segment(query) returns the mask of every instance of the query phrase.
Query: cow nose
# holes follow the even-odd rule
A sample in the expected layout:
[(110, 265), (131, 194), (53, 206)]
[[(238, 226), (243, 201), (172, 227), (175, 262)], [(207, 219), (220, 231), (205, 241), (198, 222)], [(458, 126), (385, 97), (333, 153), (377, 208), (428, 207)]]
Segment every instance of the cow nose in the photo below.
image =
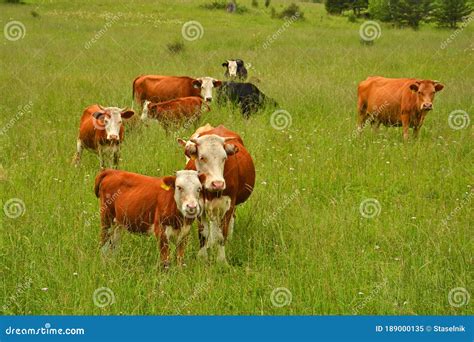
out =
[(423, 109), (427, 110), (431, 110), (433, 107), (432, 108), (432, 103), (424, 103), (423, 105)]
[(120, 140), (119, 139), (118, 135), (110, 135), (109, 138), (109, 140), (116, 141)]
[(197, 205), (194, 203), (188, 203), (186, 206), (187, 208), (192, 210), (196, 209)]
[(225, 182), (223, 181), (214, 181), (210, 183), (212, 184), (211, 185), (213, 189), (217, 191), (224, 190), (225, 188)]

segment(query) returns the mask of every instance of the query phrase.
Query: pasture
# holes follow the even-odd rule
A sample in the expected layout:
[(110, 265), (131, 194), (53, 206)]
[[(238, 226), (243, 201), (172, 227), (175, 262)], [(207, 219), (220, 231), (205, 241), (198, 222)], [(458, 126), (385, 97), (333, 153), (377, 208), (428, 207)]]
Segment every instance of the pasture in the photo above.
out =
[[(350, 24), (346, 18), (326, 16), (324, 5), (298, 2), (306, 19), (284, 26), (285, 20), (270, 18), (270, 9), (251, 7), (250, 0), (240, 0), (250, 11), (243, 14), (229, 14), (199, 7), (208, 1), (88, 1), (29, 1), (23, 5), (0, 5), (1, 28), (14, 19), (24, 24), (25, 37), (12, 41), (1, 35), (0, 168), (1, 205), (0, 254), (0, 304), (3, 314), (173, 315), (178, 314), (241, 315), (400, 314), (473, 315), (473, 304), (452, 305), (451, 289), (463, 288), (462, 297), (473, 293), (473, 129), (463, 116), (462, 128), (450, 125), (449, 114), (458, 109), (472, 115), (473, 68), (472, 25), (459, 32), (443, 49), (442, 45), (453, 32), (425, 25), (418, 31), (382, 25), (381, 37), (371, 46), (360, 44), (359, 28), (363, 20)], [(92, 190), (99, 163), (97, 157), (85, 150), (80, 168), (71, 166), (81, 113), (87, 105), (131, 106), (133, 78), (141, 74), (208, 76), (223, 79), (222, 61), (238, 57), (250, 64), (249, 76), (258, 79), (257, 87), (278, 102), (283, 117), (271, 122), (272, 110), (264, 110), (245, 121), (236, 109), (212, 106), (199, 123), (223, 124), (241, 135), (256, 164), (257, 180), (253, 195), (238, 209), (233, 237), (226, 246), (229, 265), (204, 264), (195, 258), (198, 250), (197, 230), (194, 225), (186, 253), (187, 268), (172, 267), (167, 273), (159, 268), (159, 255), (155, 238), (124, 234), (118, 253), (104, 262), (99, 253), (99, 203)], [(377, 134), (367, 127), (359, 138), (356, 133), (357, 83), (371, 75), (436, 79), (446, 86), (438, 95), (417, 140), (403, 142), (401, 128), (381, 128)], [(120, 169), (152, 176), (170, 175), (185, 166), (183, 150), (176, 142), (176, 137), (188, 138), (195, 129), (191, 126), (167, 135), (158, 123), (126, 126)], [(182, 25), (194, 19), (203, 26), (203, 36), (191, 42), (182, 38)], [(110, 289), (104, 296), (114, 297), (105, 306), (93, 304), (94, 291), (103, 287)], [(17, 215), (6, 212), (9, 199), (20, 199), (24, 206)], [(182, 40), (185, 50), (172, 54), (166, 45)], [(360, 205), (374, 198), (376, 212), (361, 212)], [(279, 12), (287, 1), (271, 1)]]

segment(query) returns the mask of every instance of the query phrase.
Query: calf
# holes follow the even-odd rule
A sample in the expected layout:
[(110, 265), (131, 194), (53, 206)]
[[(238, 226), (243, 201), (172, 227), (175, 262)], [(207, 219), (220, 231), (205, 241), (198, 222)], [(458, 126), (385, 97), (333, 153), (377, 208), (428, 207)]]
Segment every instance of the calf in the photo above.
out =
[(191, 159), (187, 162), (186, 169), (196, 170), (205, 176), (204, 187), (204, 212), (199, 227), (200, 249), (198, 256), (207, 259), (208, 255), (208, 249), (217, 243), (218, 247), (217, 261), (226, 262), (225, 249), (226, 240), (232, 233), (236, 206), (246, 201), (251, 195), (255, 182), (255, 168), (252, 158), (246, 149), (240, 136), (221, 125), (206, 131), (201, 131), (188, 141), (178, 139), (179, 143), (185, 148), (185, 155)]
[(358, 87), (358, 131), (361, 131), (368, 121), (377, 128), (382, 124), (386, 126), (403, 126), (403, 136), (405, 140), (408, 139), (408, 129), (412, 126), (414, 137), (416, 138), (428, 112), (432, 110), (435, 93), (441, 91), (445, 86), (437, 81), (408, 78), (400, 78), (396, 79), (380, 77), (376, 77), (370, 77), (360, 83)]
[(171, 100), (183, 97), (196, 96), (200, 96), (207, 102), (212, 101), (212, 92), (213, 88), (221, 87), (221, 81), (210, 77), (193, 78), (184, 76), (180, 77), (174, 76), (148, 75), (144, 75), (136, 78), (133, 83), (132, 97), (142, 106), (145, 100), (153, 102), (159, 102)]
[(227, 60), (226, 62), (222, 63), (222, 66), (226, 68), (226, 70), (224, 76), (231, 79), (237, 79), (243, 81), (247, 79), (247, 77), (248, 73), (246, 67), (245, 69), (244, 61), (240, 59), (235, 59), (237, 60)]
[(144, 108), (141, 117), (142, 121), (148, 118), (154, 118), (161, 122), (166, 131), (170, 125), (178, 126), (180, 124), (197, 122), (200, 118), (203, 105), (210, 112), (210, 107), (199, 97), (184, 97), (178, 99), (157, 103), (152, 103), (147, 100), (144, 103)]
[(223, 82), (221, 87), (217, 92), (217, 100), (220, 105), (230, 102), (239, 105), (242, 113), (247, 118), (251, 114), (256, 112), (267, 105), (275, 106), (279, 105), (272, 99), (265, 96), (254, 84), (250, 83)]
[(134, 111), (113, 107), (103, 107), (99, 105), (91, 105), (85, 109), (81, 118), (79, 133), (77, 140), (77, 150), (73, 159), (75, 166), (79, 165), (82, 154), (84, 148), (88, 149), (98, 154), (100, 159), (100, 167), (104, 168), (106, 163), (105, 159), (113, 159), (112, 164), (117, 169), (120, 155), (120, 145), (123, 140), (125, 130), (121, 119), (128, 119), (134, 115)]
[(176, 176), (170, 176), (158, 178), (122, 171), (107, 169), (98, 174), (95, 180), (95, 194), (100, 200), (101, 230), (100, 244), (103, 253), (113, 250), (119, 242), (122, 230), (127, 230), (133, 233), (154, 234), (160, 246), (161, 261), (165, 268), (169, 267), (169, 240), (173, 239), (177, 247), (177, 265), (183, 265), (184, 253), (187, 238), (192, 223), (196, 217), (200, 216), (203, 210), (202, 181), (205, 176), (198, 176), (198, 172), (188, 170), (176, 172)]

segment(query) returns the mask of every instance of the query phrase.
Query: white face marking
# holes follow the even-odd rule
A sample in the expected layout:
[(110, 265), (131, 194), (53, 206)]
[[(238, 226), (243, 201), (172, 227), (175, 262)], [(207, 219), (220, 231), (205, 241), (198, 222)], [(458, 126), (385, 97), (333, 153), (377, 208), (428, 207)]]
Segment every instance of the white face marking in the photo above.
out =
[(234, 59), (234, 61), (228, 61), (228, 68), (229, 76), (232, 77), (236, 77), (237, 75), (237, 63)]
[(182, 215), (188, 218), (195, 218), (201, 215), (204, 204), (202, 194), (202, 186), (198, 176), (198, 172), (193, 170), (184, 170), (176, 172), (175, 190), (174, 197), (178, 209)]
[(107, 140), (114, 140), (119, 141), (120, 129), (122, 125), (121, 109), (117, 107), (108, 107), (104, 108), (105, 114), (104, 118), (105, 128), (107, 136)]
[(201, 94), (202, 98), (206, 101), (212, 100), (212, 91), (214, 87), (214, 82), (218, 80), (215, 79), (210, 77), (204, 77), (196, 79), (200, 81), (201, 81)]
[(197, 171), (206, 176), (204, 187), (210, 191), (220, 191), (225, 189), (225, 182), (223, 174), (225, 162), (227, 158), (227, 154), (224, 147), (225, 139), (216, 135), (206, 135), (195, 139), (198, 143), (197, 148), (197, 158), (195, 161)]

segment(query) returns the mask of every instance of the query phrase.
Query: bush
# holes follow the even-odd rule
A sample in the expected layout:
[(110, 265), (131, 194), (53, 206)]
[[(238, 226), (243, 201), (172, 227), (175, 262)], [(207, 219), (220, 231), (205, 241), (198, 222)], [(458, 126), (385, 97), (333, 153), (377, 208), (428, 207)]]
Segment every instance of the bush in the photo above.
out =
[(167, 48), (169, 52), (173, 54), (177, 54), (183, 52), (185, 47), (184, 43), (180, 41), (175, 41), (177, 42), (170, 43), (166, 45)]
[(357, 18), (355, 14), (354, 13), (350, 13), (348, 16), (348, 21), (353, 23), (357, 21)]
[(470, 4), (468, 0), (437, 0), (434, 5), (433, 17), (438, 26), (444, 27), (448, 27), (453, 29), (457, 28), (459, 22), (461, 22), (470, 15), (473, 9)]
[(294, 3), (288, 6), (288, 7), (278, 14), (277, 15), (278, 18), (283, 19), (288, 19), (296, 17), (299, 21), (300, 20), (304, 19), (304, 14), (300, 10), (299, 6)]
[(230, 12), (232, 13), (243, 14), (249, 11), (245, 6), (241, 5), (237, 5), (235, 1), (231, 2), (223, 0), (217, 0), (210, 3), (201, 5), (202, 8), (210, 10), (222, 10), (227, 11), (228, 6), (232, 4), (235, 8), (235, 11)]

